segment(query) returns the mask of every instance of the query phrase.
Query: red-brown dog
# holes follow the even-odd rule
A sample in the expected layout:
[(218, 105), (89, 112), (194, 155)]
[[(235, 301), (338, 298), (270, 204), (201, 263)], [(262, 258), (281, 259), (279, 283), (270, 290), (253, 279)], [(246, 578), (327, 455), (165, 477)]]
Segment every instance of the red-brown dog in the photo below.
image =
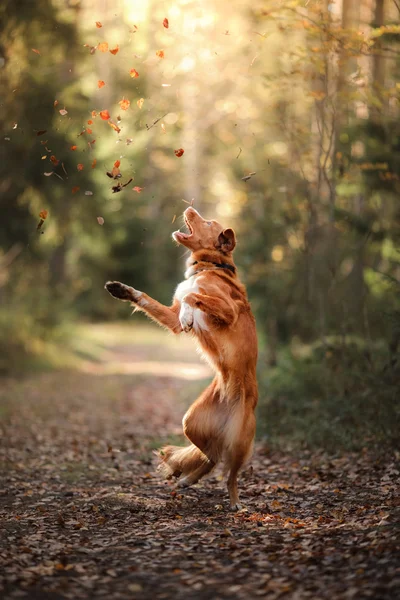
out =
[(214, 380), (189, 409), (183, 419), (183, 432), (192, 444), (187, 447), (167, 446), (160, 451), (161, 469), (167, 477), (181, 477), (178, 484), (184, 487), (195, 483), (214, 468), (222, 459), (229, 474), (227, 483), (232, 509), (240, 509), (237, 485), (237, 476), (240, 469), (251, 456), (255, 429), (254, 411), (258, 397), (256, 376), (257, 344), (255, 324), (244, 286), (238, 278), (232, 256), (235, 245), (235, 235), (233, 229), (224, 229), (217, 221), (205, 221), (194, 208), (190, 207), (184, 212), (184, 218), (190, 233), (174, 232), (173, 239), (191, 251), (184, 280), (176, 289), (172, 306), (166, 307), (142, 292), (119, 282), (108, 282), (105, 287), (114, 297), (131, 302), (135, 309), (143, 311), (151, 318), (174, 333), (191, 332), (198, 341), (202, 352), (216, 373)]

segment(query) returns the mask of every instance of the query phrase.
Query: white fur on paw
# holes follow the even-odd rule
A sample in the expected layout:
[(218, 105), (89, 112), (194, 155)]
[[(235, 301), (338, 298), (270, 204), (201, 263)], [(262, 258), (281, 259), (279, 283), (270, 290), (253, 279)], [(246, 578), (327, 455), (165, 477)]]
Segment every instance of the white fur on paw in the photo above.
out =
[(186, 488), (192, 485), (189, 478), (188, 477), (184, 477), (180, 479), (179, 480), (177, 483), (177, 488)]
[(192, 307), (188, 304), (182, 300), (179, 318), (183, 331), (188, 332), (192, 329), (194, 320), (194, 311)]
[(237, 503), (233, 504), (230, 505), (230, 509), (233, 511), (238, 511), (242, 510), (243, 507), (242, 506), (238, 501)]

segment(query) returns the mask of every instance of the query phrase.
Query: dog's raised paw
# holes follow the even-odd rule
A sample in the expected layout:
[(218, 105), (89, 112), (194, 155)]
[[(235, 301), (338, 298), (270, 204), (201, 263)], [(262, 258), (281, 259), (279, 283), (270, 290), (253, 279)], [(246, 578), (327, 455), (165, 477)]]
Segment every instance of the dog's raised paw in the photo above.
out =
[(183, 331), (188, 332), (193, 328), (194, 316), (194, 310), (190, 305), (183, 301), (181, 307), (179, 316), (179, 320), (182, 327)]
[(137, 302), (141, 293), (131, 287), (124, 284), (120, 282), (114, 281), (112, 282), (110, 281), (105, 284), (105, 289), (114, 297), (119, 299), (123, 301)]

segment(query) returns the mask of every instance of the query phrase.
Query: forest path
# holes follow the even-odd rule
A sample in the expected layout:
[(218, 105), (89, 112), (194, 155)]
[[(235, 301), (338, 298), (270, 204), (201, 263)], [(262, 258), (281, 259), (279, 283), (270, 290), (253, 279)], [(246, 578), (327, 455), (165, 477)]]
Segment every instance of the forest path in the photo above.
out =
[(170, 439), (183, 444), (180, 422), (185, 409), (207, 382), (209, 370), (199, 363), (189, 338), (173, 338), (158, 329), (129, 325), (86, 326), (74, 347), (80, 358), (73, 369), (0, 380), (0, 597), (44, 600), (108, 598), (248, 599), (254, 597), (303, 599), (338, 598), (394, 598), (400, 586), (395, 574), (399, 543), (396, 515), (399, 511), (399, 473), (393, 460), (362, 455), (328, 456), (322, 453), (273, 452), (264, 446), (257, 446), (252, 465), (240, 478), (241, 498), (246, 509), (237, 514), (229, 511), (225, 485), (218, 473), (188, 491), (175, 491), (172, 483), (160, 480), (152, 450)]

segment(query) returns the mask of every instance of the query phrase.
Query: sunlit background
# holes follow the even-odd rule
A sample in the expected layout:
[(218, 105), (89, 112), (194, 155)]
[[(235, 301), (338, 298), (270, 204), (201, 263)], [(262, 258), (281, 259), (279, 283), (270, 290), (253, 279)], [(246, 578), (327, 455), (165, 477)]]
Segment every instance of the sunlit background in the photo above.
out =
[[(400, 49), (399, 5), (389, 0), (298, 1), (146, 0), (16, 0), (3, 2), (0, 11), (1, 174), (0, 183), (0, 369), (5, 373), (17, 372), (60, 343), (67, 349), (76, 324), (130, 318), (127, 306), (113, 301), (102, 288), (106, 279), (119, 279), (168, 303), (183, 272), (184, 250), (171, 243), (171, 232), (182, 225), (181, 214), (190, 202), (205, 215), (237, 230), (236, 260), (256, 313), (261, 347), (260, 380), (269, 420), (280, 415), (289, 402), (347, 404), (349, 396), (357, 406), (365, 401), (375, 416), (377, 389), (391, 412), (398, 393), (398, 351), (400, 343), (400, 211), (399, 207), (400, 147), (399, 139)], [(121, 170), (118, 180), (106, 176), (113, 168)]]

